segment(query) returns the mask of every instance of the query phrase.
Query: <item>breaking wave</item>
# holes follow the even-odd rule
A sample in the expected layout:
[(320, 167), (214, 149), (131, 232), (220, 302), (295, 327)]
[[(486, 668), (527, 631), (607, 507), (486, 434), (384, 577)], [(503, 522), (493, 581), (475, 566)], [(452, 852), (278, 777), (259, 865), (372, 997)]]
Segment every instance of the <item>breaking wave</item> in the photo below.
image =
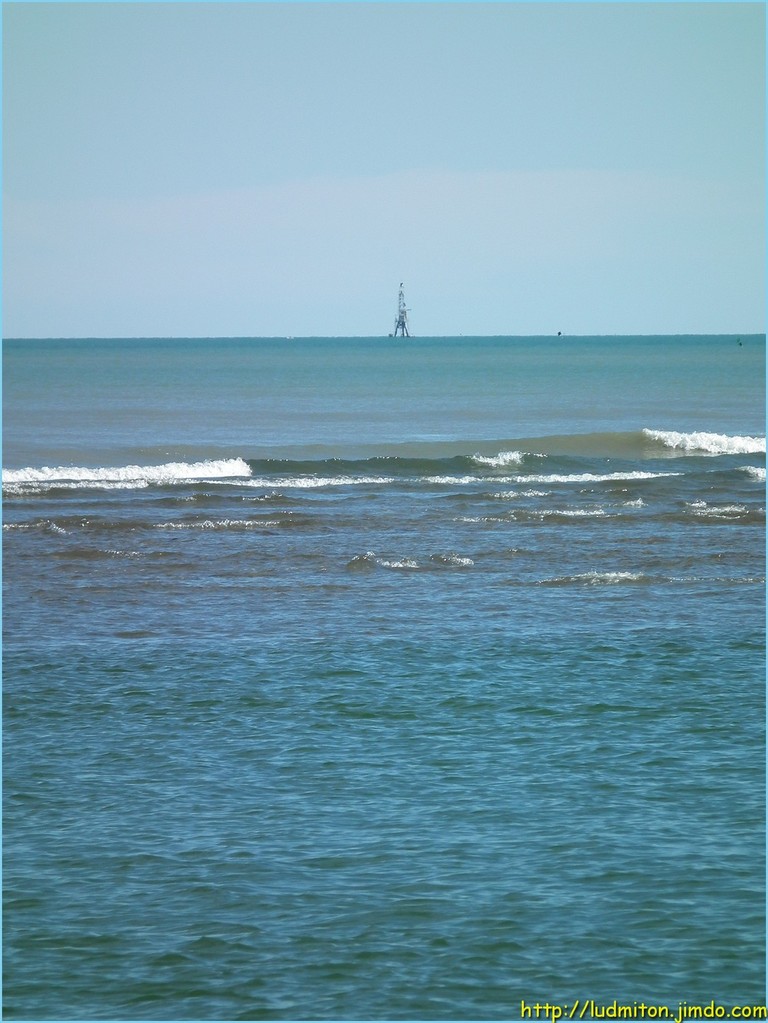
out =
[(56, 467), (26, 468), (15, 470), (2, 469), (2, 481), (4, 486), (43, 484), (49, 486), (75, 487), (80, 486), (130, 487), (174, 483), (191, 480), (225, 479), (251, 476), (251, 471), (247, 463), (241, 458), (216, 459), (192, 463), (174, 462), (153, 466), (132, 465), (121, 467), (109, 467), (93, 468), (68, 466)]
[(766, 449), (765, 437), (743, 436), (734, 436), (704, 432), (684, 432), (643, 429), (643, 434), (648, 438), (675, 452), (718, 455), (723, 454), (742, 454), (765, 453)]
[(518, 465), (522, 463), (525, 456), (524, 452), (516, 451), (505, 451), (493, 456), (485, 456), (478, 454), (473, 455), (471, 460), (479, 465), (493, 467), (505, 467), (511, 465)]
[[(625, 433), (560, 436), (498, 441), (495, 454), (490, 444), (474, 454), (445, 453), (442, 445), (417, 457), (395, 454), (358, 458), (285, 459), (229, 457), (167, 462), (161, 464), (94, 467), (66, 465), (4, 469), (1, 477), (5, 494), (9, 496), (37, 495), (44, 492), (87, 489), (108, 491), (203, 483), (230, 485), (281, 492), (356, 486), (471, 486), (492, 480), (494, 484), (509, 485), (595, 484), (644, 480), (679, 475), (680, 471), (663, 471), (662, 465), (644, 463), (683, 456), (724, 456), (765, 454), (765, 438), (754, 436), (644, 429)], [(741, 465), (741, 469), (760, 482), (765, 480), (765, 468)], [(629, 460), (625, 468), (610, 459)]]

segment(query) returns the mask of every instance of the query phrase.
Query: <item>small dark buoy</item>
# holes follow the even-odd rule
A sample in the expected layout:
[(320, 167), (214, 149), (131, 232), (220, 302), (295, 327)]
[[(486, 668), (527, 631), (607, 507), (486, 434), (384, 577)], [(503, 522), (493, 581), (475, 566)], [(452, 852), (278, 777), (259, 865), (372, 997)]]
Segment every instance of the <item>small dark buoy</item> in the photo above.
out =
[(559, 330), (557, 335), (558, 337), (562, 336), (562, 332), (560, 331)]

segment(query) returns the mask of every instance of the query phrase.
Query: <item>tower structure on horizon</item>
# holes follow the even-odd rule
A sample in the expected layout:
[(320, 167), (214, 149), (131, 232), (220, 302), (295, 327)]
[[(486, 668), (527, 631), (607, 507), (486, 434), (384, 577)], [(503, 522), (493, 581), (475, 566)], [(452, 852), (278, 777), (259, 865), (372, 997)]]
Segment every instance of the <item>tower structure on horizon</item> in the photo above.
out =
[(401, 281), (398, 298), (398, 312), (394, 330), (394, 336), (411, 337), (408, 328), (407, 315), (408, 311), (406, 308), (403, 288), (403, 284)]

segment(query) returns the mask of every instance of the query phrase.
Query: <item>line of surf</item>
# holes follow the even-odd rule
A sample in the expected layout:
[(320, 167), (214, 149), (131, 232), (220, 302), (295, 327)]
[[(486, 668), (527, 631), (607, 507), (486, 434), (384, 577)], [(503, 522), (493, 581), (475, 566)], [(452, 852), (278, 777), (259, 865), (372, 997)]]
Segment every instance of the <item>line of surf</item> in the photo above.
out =
[[(17, 488), (141, 487), (199, 481), (232, 481), (276, 485), (317, 486), (357, 482), (382, 483), (408, 478), (432, 482), (471, 482), (487, 473), (500, 481), (503, 470), (529, 474), (529, 481), (550, 482), (581, 479), (594, 481), (620, 477), (571, 460), (620, 458), (633, 461), (684, 456), (753, 455), (765, 454), (765, 437), (723, 434), (704, 431), (677, 431), (646, 428), (622, 433), (579, 434), (476, 443), (473, 450), (447, 451), (443, 444), (416, 453), (397, 445), (388, 453), (349, 458), (330, 457), (315, 459), (221, 457), (190, 461), (173, 461), (155, 465), (30, 467), (2, 470), (2, 484), (11, 493)], [(517, 477), (510, 477), (510, 482), (521, 482)]]
[(153, 466), (133, 465), (118, 467), (97, 467), (68, 466), (15, 469), (2, 469), (2, 485), (27, 484), (42, 484), (46, 485), (71, 484), (170, 484), (182, 481), (246, 478), (251, 477), (251, 469), (241, 457), (189, 463), (183, 462), (171, 462)]
[(766, 453), (766, 437), (738, 435), (730, 435), (701, 431), (686, 432), (649, 429), (643, 429), (642, 433), (650, 442), (676, 454), (708, 454), (713, 455), (736, 454), (751, 454)]

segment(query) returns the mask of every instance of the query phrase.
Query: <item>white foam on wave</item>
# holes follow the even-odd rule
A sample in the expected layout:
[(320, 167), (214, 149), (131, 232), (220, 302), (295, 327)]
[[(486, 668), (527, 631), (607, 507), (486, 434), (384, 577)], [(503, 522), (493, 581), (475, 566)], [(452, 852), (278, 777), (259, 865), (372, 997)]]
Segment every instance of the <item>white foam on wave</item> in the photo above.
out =
[(547, 585), (564, 585), (575, 584), (595, 586), (604, 585), (613, 585), (638, 582), (645, 578), (642, 573), (629, 571), (612, 571), (602, 572), (594, 570), (589, 572), (543, 580), (541, 582)]
[(607, 513), (602, 507), (597, 507), (592, 509), (543, 509), (532, 513), (544, 517), (551, 517), (582, 518), (605, 517)]
[[(398, 558), (385, 558), (377, 556), (374, 552), (369, 551), (364, 554), (355, 556), (346, 566), (353, 570), (382, 568), (393, 570), (417, 570), (423, 567), (416, 559), (406, 556)], [(431, 555), (429, 560), (434, 564), (452, 568), (469, 568), (474, 566), (474, 559), (453, 553)]]
[(518, 477), (516, 482), (543, 483), (595, 483), (619, 481), (644, 480), (683, 475), (678, 472), (627, 471), (603, 474), (585, 473), (571, 474), (534, 475), (526, 477)]
[(450, 554), (436, 554), (432, 556), (432, 561), (439, 564), (452, 567), (472, 567), (474, 563), (473, 559), (452, 553)]
[(95, 481), (91, 482), (83, 481), (54, 481), (45, 483), (36, 481), (3, 483), (3, 493), (10, 496), (23, 496), (43, 492), (48, 489), (67, 490), (81, 490), (85, 489), (106, 491), (113, 490), (140, 489), (146, 488), (151, 484), (146, 480), (134, 480), (121, 482)]
[(728, 435), (705, 432), (683, 432), (643, 429), (643, 434), (650, 439), (659, 443), (673, 451), (684, 453), (709, 454), (733, 454), (766, 453), (766, 441), (764, 437)]
[(463, 516), (453, 520), (453, 521), (472, 524), (477, 523), (490, 524), (506, 524), (511, 520), (507, 517), (495, 516)]
[(490, 496), (495, 500), (510, 501), (517, 500), (523, 498), (542, 498), (550, 495), (550, 491), (526, 490), (522, 491), (516, 490), (514, 491), (505, 491), (492, 493)]
[[(493, 477), (493, 483), (515, 485), (565, 483), (595, 483), (655, 479), (683, 475), (679, 472), (626, 471), (612, 473), (536, 474)], [(439, 485), (450, 485), (485, 484), (489, 482), (487, 478), (475, 476), (430, 476), (421, 478), (421, 482)], [(534, 493), (530, 492), (535, 496), (541, 496)]]
[(503, 451), (494, 456), (485, 456), (478, 454), (472, 455), (472, 461), (477, 464), (492, 467), (503, 467), (516, 464), (521, 464), (525, 456), (524, 452), (516, 451)]
[(263, 520), (226, 519), (216, 520), (207, 519), (202, 521), (174, 522), (166, 522), (157, 524), (155, 528), (171, 530), (246, 530), (280, 526), (281, 520)]
[(604, 572), (592, 571), (586, 573), (578, 574), (572, 578), (576, 581), (580, 581), (590, 585), (598, 585), (605, 584), (612, 585), (627, 582), (635, 582), (644, 578), (642, 572), (622, 571)]
[(744, 505), (737, 504), (727, 505), (714, 505), (702, 500), (689, 502), (688, 501), (687, 505), (695, 516), (705, 518), (721, 518), (728, 519), (739, 518), (747, 514), (750, 510)]
[(70, 531), (59, 526), (54, 522), (50, 520), (43, 520), (41, 521), (22, 523), (5, 523), (2, 527), (3, 531), (20, 530), (43, 530), (61, 535), (68, 535)]
[(368, 476), (348, 476), (333, 477), (303, 476), (276, 478), (250, 478), (245, 485), (252, 488), (277, 490), (292, 489), (310, 489), (358, 485), (381, 485), (399, 482), (396, 478), (390, 477)]
[[(14, 470), (4, 469), (2, 473), (3, 488), (7, 494), (26, 494), (51, 489), (137, 489), (151, 486), (201, 481), (214, 483), (236, 481), (238, 485), (272, 492), (356, 486), (387, 486), (407, 484), (431, 485), (456, 487), (488, 483), (487, 477), (472, 475), (437, 475), (414, 478), (391, 476), (345, 474), (336, 476), (304, 475), (277, 477), (253, 477), (247, 463), (241, 457), (192, 463), (174, 462), (151, 466), (136, 465), (94, 468), (73, 466), (30, 468)], [(569, 484), (640, 480), (680, 475), (676, 472), (625, 471), (610, 473), (543, 474), (496, 476), (494, 482), (501, 485)], [(545, 496), (544, 492), (528, 489), (521, 496), (530, 497)]]
[[(418, 482), (437, 485), (455, 485), (459, 486), (485, 483), (489, 480), (485, 477), (467, 475), (463, 476), (436, 475), (421, 477)], [(510, 483), (516, 481), (519, 477), (494, 477), (494, 483)]]
[(147, 486), (152, 483), (163, 484), (195, 480), (210, 480), (251, 477), (251, 470), (242, 458), (218, 459), (192, 463), (174, 462), (151, 466), (132, 465), (119, 467), (106, 467), (94, 468), (70, 466), (33, 468), (14, 470), (2, 469), (2, 479), (4, 487), (33, 487), (37, 486), (73, 488), (84, 487), (114, 488)]
[[(312, 489), (344, 486), (421, 484), (441, 486), (462, 486), (488, 483), (488, 477), (472, 475), (433, 475), (414, 478), (391, 476), (365, 476), (341, 475), (332, 477), (312, 476), (292, 476), (277, 478), (250, 478), (244, 485), (257, 489)], [(561, 483), (589, 483), (649, 479), (681, 475), (676, 472), (627, 471), (605, 474), (581, 473), (573, 474), (495, 476), (493, 483), (508, 485)], [(544, 492), (529, 490), (520, 496), (547, 496)]]
[(766, 483), (766, 471), (765, 467), (744, 466), (739, 469), (745, 472), (754, 479), (759, 482)]
[(369, 551), (362, 555), (357, 555), (347, 564), (347, 568), (355, 570), (364, 569), (372, 569), (378, 567), (399, 570), (405, 569), (410, 570), (418, 569), (420, 567), (417, 561), (411, 558), (406, 557), (395, 559), (387, 559), (378, 557), (374, 552)]

